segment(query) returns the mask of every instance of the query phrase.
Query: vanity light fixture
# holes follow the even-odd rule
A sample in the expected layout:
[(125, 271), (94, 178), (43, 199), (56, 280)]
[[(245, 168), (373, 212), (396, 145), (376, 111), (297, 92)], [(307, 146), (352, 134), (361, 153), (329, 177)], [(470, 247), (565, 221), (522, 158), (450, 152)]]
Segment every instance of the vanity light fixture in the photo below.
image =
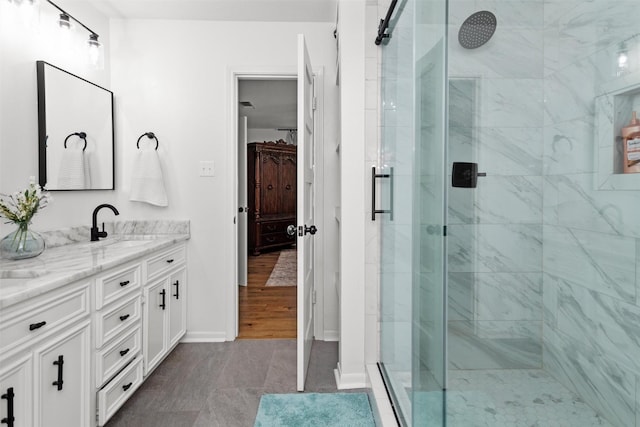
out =
[(88, 55), (89, 63), (96, 68), (101, 69), (103, 68), (103, 49), (102, 45), (98, 40), (99, 35), (66, 11), (50, 0), (46, 0), (47, 2), (60, 11), (59, 19), (58, 23), (61, 29), (72, 30), (72, 20), (89, 32), (89, 38), (87, 42)]
[(617, 71), (618, 75), (624, 74), (628, 70), (629, 64), (628, 59), (628, 50), (625, 41), (620, 43), (618, 48), (617, 63), (618, 70)]

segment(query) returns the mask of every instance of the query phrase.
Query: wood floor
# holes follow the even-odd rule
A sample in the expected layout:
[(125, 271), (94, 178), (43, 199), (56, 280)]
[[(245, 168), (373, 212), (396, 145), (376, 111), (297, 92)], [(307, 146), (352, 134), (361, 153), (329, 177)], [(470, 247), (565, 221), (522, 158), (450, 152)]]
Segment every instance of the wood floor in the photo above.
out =
[(280, 251), (274, 251), (255, 256), (248, 256), (248, 286), (239, 286), (239, 338), (264, 338), (268, 339), (275, 338), (296, 338), (296, 322), (297, 310), (296, 287), (292, 286), (286, 287), (271, 286), (267, 288), (265, 285), (278, 259)]

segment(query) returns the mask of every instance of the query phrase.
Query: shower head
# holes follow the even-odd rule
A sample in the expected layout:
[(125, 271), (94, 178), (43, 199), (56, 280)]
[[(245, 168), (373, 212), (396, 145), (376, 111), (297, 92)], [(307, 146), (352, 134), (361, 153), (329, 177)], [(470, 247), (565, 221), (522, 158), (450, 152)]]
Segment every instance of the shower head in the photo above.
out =
[(480, 11), (471, 15), (464, 21), (459, 30), (458, 39), (461, 46), (467, 49), (475, 49), (485, 44), (493, 35), (496, 29), (497, 23), (495, 15), (488, 11)]

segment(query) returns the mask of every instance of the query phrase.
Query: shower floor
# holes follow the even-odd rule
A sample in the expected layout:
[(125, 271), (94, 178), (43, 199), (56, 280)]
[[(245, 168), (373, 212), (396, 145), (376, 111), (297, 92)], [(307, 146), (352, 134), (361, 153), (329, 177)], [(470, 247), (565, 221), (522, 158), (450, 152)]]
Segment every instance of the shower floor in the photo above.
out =
[(612, 426), (592, 409), (578, 396), (566, 388), (543, 370), (449, 370), (449, 389), (447, 393), (447, 427), (491, 426), (496, 427), (565, 427)]

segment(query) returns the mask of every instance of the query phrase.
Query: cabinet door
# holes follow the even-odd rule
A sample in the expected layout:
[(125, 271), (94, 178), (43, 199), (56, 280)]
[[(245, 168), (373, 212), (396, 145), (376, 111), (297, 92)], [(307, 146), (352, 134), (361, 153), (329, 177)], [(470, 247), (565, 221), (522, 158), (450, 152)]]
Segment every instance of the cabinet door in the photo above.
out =
[(35, 373), (34, 405), (35, 411), (34, 426), (53, 427), (86, 426), (90, 425), (89, 397), (90, 379), (89, 375), (90, 351), (90, 324), (88, 321), (54, 336), (47, 341), (34, 353)]
[(280, 153), (273, 151), (263, 151), (261, 154), (261, 162), (260, 166), (261, 170), (260, 177), (262, 182), (260, 187), (261, 195), (260, 200), (261, 204), (260, 210), (262, 217), (280, 213), (279, 190), (279, 172), (281, 160)]
[(173, 347), (186, 331), (186, 276), (186, 272), (184, 267), (171, 275), (170, 280), (170, 292), (169, 323), (169, 347)]
[(32, 397), (31, 393), (32, 387), (32, 361), (30, 353), (28, 356), (23, 356), (19, 360), (7, 363), (4, 360), (1, 365), (3, 368), (0, 374), (0, 417), (3, 425), (9, 425), (9, 417), (13, 418), (13, 423), (14, 427), (25, 427), (32, 426)]
[(144, 375), (146, 376), (157, 364), (162, 358), (168, 346), (166, 341), (167, 319), (166, 313), (170, 303), (170, 292), (167, 291), (167, 284), (168, 280), (164, 279), (144, 288), (144, 298), (143, 335), (144, 344), (143, 348), (144, 364)]
[(281, 156), (282, 160), (280, 167), (280, 204), (281, 202), (280, 213), (294, 215), (296, 215), (297, 203), (296, 205), (297, 195), (297, 176), (296, 157), (295, 153), (291, 154), (286, 153)]

